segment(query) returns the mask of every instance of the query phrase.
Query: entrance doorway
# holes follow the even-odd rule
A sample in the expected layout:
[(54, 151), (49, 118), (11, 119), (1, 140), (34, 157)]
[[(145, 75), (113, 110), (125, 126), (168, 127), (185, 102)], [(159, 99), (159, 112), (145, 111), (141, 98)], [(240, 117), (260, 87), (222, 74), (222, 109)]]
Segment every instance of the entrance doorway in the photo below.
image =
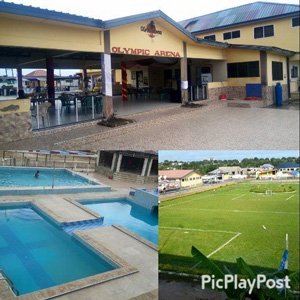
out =
[(136, 71), (136, 89), (138, 90), (143, 87), (143, 71)]

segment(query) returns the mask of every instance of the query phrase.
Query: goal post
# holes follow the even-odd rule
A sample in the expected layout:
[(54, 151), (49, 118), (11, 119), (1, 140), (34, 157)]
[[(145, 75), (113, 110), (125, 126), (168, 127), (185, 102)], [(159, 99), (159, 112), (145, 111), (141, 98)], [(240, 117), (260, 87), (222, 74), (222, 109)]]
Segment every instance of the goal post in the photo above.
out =
[(266, 190), (265, 193), (265, 195), (273, 195), (273, 194), (272, 190)]

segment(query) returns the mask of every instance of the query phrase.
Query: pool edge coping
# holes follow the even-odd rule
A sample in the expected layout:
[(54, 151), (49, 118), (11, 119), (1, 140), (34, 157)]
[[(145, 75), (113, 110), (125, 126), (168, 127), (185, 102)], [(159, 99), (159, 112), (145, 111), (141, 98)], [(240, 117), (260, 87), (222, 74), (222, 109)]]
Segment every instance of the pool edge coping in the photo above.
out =
[[(73, 237), (83, 245), (103, 259), (117, 266), (117, 268), (113, 270), (91, 276), (86, 277), (37, 291), (18, 296), (13, 293), (8, 283), (4, 283), (5, 289), (10, 291), (10, 295), (2, 296), (4, 300), (11, 300), (18, 299), (27, 300), (50, 299), (54, 297), (62, 296), (66, 294), (80, 290), (112, 280), (133, 274), (139, 272), (139, 270), (131, 265), (126, 261), (102, 245), (90, 236), (83, 230), (77, 230), (73, 232)], [(34, 201), (12, 202), (6, 202), (0, 203), (1, 206), (10, 205), (14, 206), (23, 205), (28, 205), (39, 211), (56, 224), (60, 224), (59, 220), (56, 220), (45, 211), (39, 207), (37, 208)], [(0, 296), (2, 291), (0, 289)]]

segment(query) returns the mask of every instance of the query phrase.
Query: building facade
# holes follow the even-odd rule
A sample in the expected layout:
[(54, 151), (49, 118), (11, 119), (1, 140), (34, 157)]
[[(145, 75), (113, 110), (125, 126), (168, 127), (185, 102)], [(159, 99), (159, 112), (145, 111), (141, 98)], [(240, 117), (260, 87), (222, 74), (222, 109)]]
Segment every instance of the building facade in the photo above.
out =
[(192, 170), (159, 170), (159, 177), (170, 181), (176, 181), (180, 182), (180, 187), (182, 188), (195, 186), (203, 184), (202, 183), (201, 176), (196, 172)]
[[(299, 51), (296, 47), (299, 30), (296, 19), (299, 6), (292, 6), (293, 10), (288, 12), (288, 18), (293, 25), (290, 30), (294, 32), (288, 39), (278, 35), (280, 25), (276, 26), (274, 43), (263, 43), (266, 39), (261, 38), (257, 43), (249, 39), (242, 39), (237, 43), (238, 38), (221, 41), (203, 38), (202, 32), (193, 30), (190, 24), (177, 23), (161, 11), (157, 11), (105, 21), (1, 1), (0, 6), (0, 68), (16, 68), (18, 72), (18, 89), (23, 91), (22, 78), (22, 68), (47, 69), (47, 89), (49, 101), (55, 106), (54, 69), (82, 69), (86, 75), (86, 70), (101, 70), (101, 83), (95, 81), (95, 88), (100, 89), (103, 95), (103, 118), (110, 118), (114, 113), (113, 95), (121, 93), (125, 102), (131, 94), (150, 98), (155, 94), (163, 101), (178, 101), (184, 104), (188, 101), (205, 99), (216, 100), (222, 95), (231, 98), (243, 99), (247, 97), (254, 97), (265, 100), (266, 105), (274, 103), (274, 85), (279, 82), (283, 88), (283, 98), (288, 100), (292, 86), (289, 70), (293, 65), (294, 75), (299, 71), (295, 62)], [(1, 112), (0, 125), (5, 135), (0, 138), (8, 141), (31, 135), (31, 117), (28, 104), (23, 104), (30, 99), (0, 101)], [(240, 33), (241, 37), (247, 36), (250, 25), (245, 24), (245, 32)], [(278, 19), (279, 24), (289, 24), (285, 19)], [(5, 108), (13, 106), (17, 109), (11, 112)]]

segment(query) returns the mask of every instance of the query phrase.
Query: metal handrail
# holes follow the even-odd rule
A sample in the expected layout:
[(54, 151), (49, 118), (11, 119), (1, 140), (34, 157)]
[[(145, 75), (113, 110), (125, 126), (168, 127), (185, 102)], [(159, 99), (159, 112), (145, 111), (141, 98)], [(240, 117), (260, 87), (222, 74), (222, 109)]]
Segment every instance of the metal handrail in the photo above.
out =
[(19, 291), (15, 288), (13, 283), (4, 271), (3, 269), (0, 269), (0, 274), (2, 274), (3, 278), (8, 284), (13, 293), (17, 296), (19, 295)]

